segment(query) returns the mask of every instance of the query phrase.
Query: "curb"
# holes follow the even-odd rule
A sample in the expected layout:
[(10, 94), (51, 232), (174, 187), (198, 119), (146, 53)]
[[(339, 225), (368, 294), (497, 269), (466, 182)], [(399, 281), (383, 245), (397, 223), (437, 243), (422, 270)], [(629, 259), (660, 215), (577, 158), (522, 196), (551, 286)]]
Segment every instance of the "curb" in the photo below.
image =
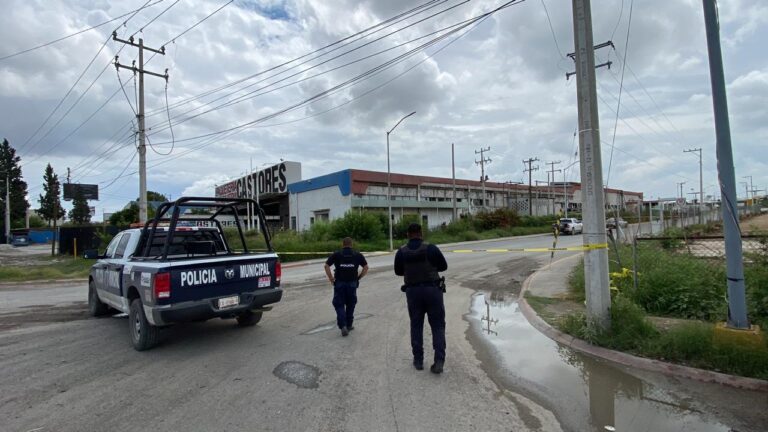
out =
[(89, 280), (86, 278), (77, 278), (75, 279), (44, 279), (38, 280), (20, 281), (4, 282), (0, 282), (0, 287), (19, 286), (42, 284), (69, 283), (85, 283)]
[[(596, 346), (562, 332), (553, 327), (541, 318), (525, 300), (525, 294), (540, 271), (536, 271), (523, 282), (518, 302), (520, 310), (531, 325), (539, 331), (554, 341), (585, 354), (610, 361), (621, 365), (658, 373), (668, 376), (690, 379), (703, 382), (720, 384), (742, 389), (768, 392), (768, 381), (752, 378), (742, 377), (680, 365), (637, 356)], [(551, 264), (554, 264), (574, 257), (567, 257), (558, 260)]]

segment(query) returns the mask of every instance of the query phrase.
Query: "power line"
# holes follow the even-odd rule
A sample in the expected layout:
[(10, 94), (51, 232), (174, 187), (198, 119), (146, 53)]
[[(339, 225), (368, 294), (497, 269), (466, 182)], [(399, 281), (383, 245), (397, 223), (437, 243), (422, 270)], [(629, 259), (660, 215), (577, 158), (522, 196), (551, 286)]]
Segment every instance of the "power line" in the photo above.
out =
[(553, 39), (554, 42), (558, 52), (563, 59), (566, 58), (563, 52), (560, 48), (551, 20), (547, 7), (544, 0), (541, 0), (541, 3), (544, 9), (549, 26)]
[(235, 0), (231, 0), (226, 3), (193, 25), (164, 44), (163, 46), (173, 42), (184, 35), (188, 32), (195, 28), (202, 23), (213, 16), (220, 11), (225, 7), (232, 3)]
[[(139, 8), (128, 12), (124, 14), (87, 28), (36, 46), (21, 50), (17, 52), (0, 57), (0, 61), (4, 60), (49, 46), (81, 34), (101, 27), (107, 24), (111, 23), (131, 14), (139, 11), (143, 8)], [(146, 6), (144, 6), (149, 8), (166, 0), (159, 0)]]
[[(261, 96), (289, 87), (363, 61), (410, 44), (419, 40), (424, 39), (452, 28), (460, 26), (474, 19), (470, 19), (446, 27), (418, 37), (402, 43), (359, 58), (338, 66), (325, 70), (314, 75), (304, 77), (296, 81), (259, 93), (261, 91), (269, 88), (279, 83), (300, 75), (323, 64), (327, 63), (346, 54), (344, 53), (318, 64), (302, 70), (261, 87), (204, 111), (180, 120), (175, 123), (177, 125), (209, 113)], [(197, 107), (173, 117), (175, 119), (203, 107)], [(209, 103), (231, 95), (243, 89), (237, 91), (210, 101)], [(259, 83), (271, 77), (269, 77), (254, 83)], [(148, 129), (152, 129), (161, 123), (158, 123)], [(156, 131), (156, 133), (166, 129), (165, 127)]]
[[(524, 0), (509, 1), (502, 6), (482, 15), (478, 21), (471, 24), (471, 27), (455, 38), (425, 57), (409, 68), (394, 77), (374, 88), (369, 90), (358, 96), (326, 110), (315, 115), (284, 123), (282, 124), (294, 123), (309, 118), (324, 114), (328, 112), (346, 105), (371, 93), (383, 87), (413, 69), (420, 65), (427, 60), (438, 54), (474, 29), (492, 14), (500, 10), (518, 3)], [(165, 164), (219, 141), (243, 131), (243, 127), (235, 130), (223, 131), (229, 134), (223, 137), (206, 135), (206, 142), (199, 143), (196, 147), (175, 155), (149, 166), (154, 167)], [(137, 171), (122, 176), (131, 176), (137, 173)], [(266, 125), (270, 127), (276, 125)]]
[[(626, 56), (624, 56), (622, 68), (618, 99), (616, 112), (615, 123), (613, 132), (612, 143), (615, 143), (615, 141), (621, 105), (621, 99), (623, 90), (624, 76), (626, 65)], [(628, 50), (630, 33), (633, 11), (633, 6), (634, 0), (630, 0), (630, 5), (627, 30), (625, 44), (625, 49)], [(605, 185), (609, 185), (609, 182), (611, 173), (613, 154), (613, 145), (611, 149)]]
[(491, 11), (473, 18), (471, 22), (449, 32), (423, 44), (382, 64), (371, 69), (326, 90), (294, 104), (286, 108), (260, 118), (232, 127), (218, 131), (187, 138), (176, 140), (176, 142), (189, 141), (219, 135), (231, 131), (247, 127), (273, 118), (329, 96), (352, 85), (376, 75), (433, 45), (477, 21), (485, 18), (501, 10), (516, 4), (520, 4), (522, 0), (511, 0)]
[[(260, 91), (275, 85), (286, 80), (328, 63), (352, 52), (356, 51), (420, 23), (439, 15), (468, 2), (470, 0), (465, 0), (460, 3), (445, 9), (387, 34), (314, 65), (264, 86), (248, 92), (233, 99), (203, 112), (197, 114), (177, 123), (178, 124), (192, 119), (204, 114), (259, 96), (270, 93), (272, 91), (259, 94), (254, 94)], [(292, 66), (287, 69), (271, 75), (225, 95), (216, 98), (206, 103), (207, 105), (233, 95), (253, 86), (283, 74), (302, 65), (326, 55), (336, 50), (333, 50)], [(399, 47), (444, 30), (442, 29), (437, 31), (410, 41), (364, 57), (335, 68), (327, 70), (323, 72), (310, 77), (306, 77), (289, 85), (279, 87), (271, 91), (278, 90), (339, 69)], [(183, 115), (188, 114), (203, 107), (204, 106), (198, 106), (175, 116), (177, 118)], [(158, 123), (148, 129), (152, 129), (160, 123)], [(340, 48), (349, 44), (344, 44)], [(251, 95), (255, 95), (252, 97), (247, 97)]]
[[(58, 110), (90, 68), (91, 66), (96, 60), (112, 36), (110, 34), (103, 42), (96, 53), (80, 74), (76, 80), (57, 104), (54, 109), (50, 112), (46, 118), (29, 138), (18, 148), (19, 150), (32, 140), (48, 122)], [(142, 7), (136, 10), (119, 26), (114, 30), (116, 31), (121, 26), (125, 25), (142, 10), (149, 6), (151, 0), (148, 0)]]
[[(444, 3), (449, 0), (431, 0), (427, 2), (395, 16), (366, 28), (315, 50), (267, 69), (236, 80), (224, 85), (211, 89), (189, 98), (177, 102), (171, 105), (171, 108), (177, 108), (210, 95), (234, 86), (264, 74), (283, 67), (295, 62), (359, 36), (362, 36), (358, 39), (343, 44), (308, 61), (316, 59), (363, 39), (368, 32), (382, 26), (382, 29), (387, 28), (403, 20), (408, 18), (408, 15), (415, 14), (421, 9), (428, 10), (440, 4)], [(148, 114), (148, 116), (159, 114), (163, 111), (159, 109)], [(289, 70), (300, 65), (295, 65), (288, 69)]]

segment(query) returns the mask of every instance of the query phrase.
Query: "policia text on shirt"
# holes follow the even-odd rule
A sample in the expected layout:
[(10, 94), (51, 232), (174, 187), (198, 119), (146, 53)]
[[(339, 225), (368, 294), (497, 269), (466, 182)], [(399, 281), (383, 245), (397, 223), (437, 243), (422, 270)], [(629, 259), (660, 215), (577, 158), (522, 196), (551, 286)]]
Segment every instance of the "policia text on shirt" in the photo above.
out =
[(404, 276), (404, 284), (403, 288), (406, 294), (410, 323), (411, 341), (414, 367), (418, 370), (423, 370), (423, 337), (424, 315), (426, 314), (432, 331), (434, 355), (434, 363), (430, 369), (434, 374), (442, 373), (445, 360), (445, 311), (441, 279), (438, 272), (447, 271), (447, 261), (438, 247), (423, 241), (421, 226), (415, 223), (408, 227), (408, 243), (400, 248), (395, 255), (394, 269), (397, 276)]

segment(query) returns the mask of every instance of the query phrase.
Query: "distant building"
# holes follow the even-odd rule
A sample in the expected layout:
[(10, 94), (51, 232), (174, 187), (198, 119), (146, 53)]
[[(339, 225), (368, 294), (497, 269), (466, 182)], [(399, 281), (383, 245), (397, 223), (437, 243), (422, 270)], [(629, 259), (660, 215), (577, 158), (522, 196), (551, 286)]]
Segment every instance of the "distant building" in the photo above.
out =
[[(304, 231), (317, 222), (329, 221), (342, 217), (349, 211), (387, 212), (387, 172), (349, 169), (288, 184), (290, 217), (290, 229)], [(581, 185), (575, 182), (559, 183), (531, 187), (530, 201), (528, 185), (491, 182), (485, 182), (485, 196), (482, 182), (474, 180), (456, 179), (456, 208), (458, 217), (487, 209), (510, 208), (521, 214), (531, 213), (535, 215), (562, 214), (567, 203), (569, 211), (580, 211), (582, 202)], [(449, 178), (421, 176), (391, 173), (391, 196), (393, 220), (397, 221), (406, 215), (418, 215), (424, 226), (435, 227), (453, 220), (453, 180)], [(624, 208), (633, 204), (642, 203), (643, 193), (606, 188), (606, 207), (611, 208)]]

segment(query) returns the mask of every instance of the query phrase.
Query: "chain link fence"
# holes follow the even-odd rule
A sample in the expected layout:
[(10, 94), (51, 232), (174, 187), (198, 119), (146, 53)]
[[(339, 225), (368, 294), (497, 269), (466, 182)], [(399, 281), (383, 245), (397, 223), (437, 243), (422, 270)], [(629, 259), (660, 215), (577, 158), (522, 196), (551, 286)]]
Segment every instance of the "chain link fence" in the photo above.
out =
[[(666, 236), (662, 237), (638, 237), (626, 243), (611, 240), (609, 256), (611, 273), (611, 285), (613, 293), (625, 295), (652, 315), (711, 321), (724, 321), (727, 317), (725, 245), (723, 236)], [(768, 324), (768, 236), (756, 236), (744, 235), (742, 239), (745, 279), (750, 319), (764, 326)]]

